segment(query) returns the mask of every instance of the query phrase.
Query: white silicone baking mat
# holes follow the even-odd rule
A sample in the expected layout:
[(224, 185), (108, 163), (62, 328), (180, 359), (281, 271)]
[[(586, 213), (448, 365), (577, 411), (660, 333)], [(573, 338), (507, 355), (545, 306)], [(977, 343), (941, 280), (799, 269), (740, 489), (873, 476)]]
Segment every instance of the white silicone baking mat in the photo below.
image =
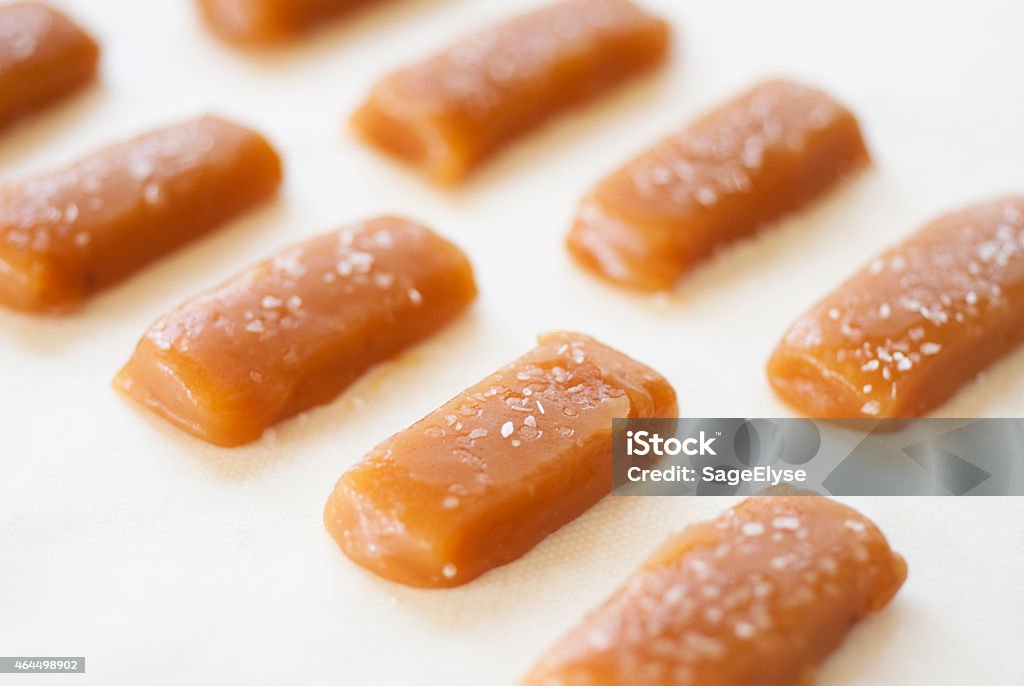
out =
[[(260, 128), (281, 148), (288, 169), (280, 200), (162, 262), (68, 318), (45, 319), (0, 312), (0, 655), (85, 655), (86, 675), (31, 678), (101, 684), (192, 683), (512, 686), (544, 648), (620, 582), (668, 532), (721, 510), (730, 501), (692, 498), (609, 498), (521, 559), (456, 591), (418, 591), (383, 582), (347, 561), (321, 525), (321, 507), (336, 478), (371, 446), (530, 347), (536, 332), (564, 327), (586, 332), (654, 366), (676, 386), (683, 416), (789, 416), (765, 383), (762, 363), (792, 318), (883, 246), (937, 213), (975, 199), (1024, 188), (1023, 4), (1013, 1), (641, 0), (674, 23), (675, 49), (669, 69), (532, 135), (461, 189), (441, 192), (355, 142), (343, 124), (375, 78), (467, 31), (535, 4), (535, 0), (396, 0), (342, 20), (296, 46), (257, 55), (226, 49), (203, 31), (188, 0), (63, 0), (60, 4), (104, 43), (102, 83), (70, 103), (0, 136), (0, 182), (60, 165), (95, 147), (162, 123), (213, 110)], [(385, 212), (406, 214), (434, 226), (469, 252), (482, 292), (472, 312), (432, 341), (372, 373), (333, 403), (279, 427), (274, 437), (243, 449), (220, 450), (190, 438), (117, 397), (108, 383), (147, 325), (163, 311), (282, 246), (354, 220)], [(872, 169), (769, 233), (725, 253), (666, 298), (632, 296), (592, 280), (570, 263), (562, 242), (578, 196), (597, 178), (652, 141), (756, 80), (770, 74), (797, 77), (826, 88), (858, 112), (876, 162)], [(861, 499), (852, 503), (876, 519), (911, 565), (909, 581), (890, 607), (858, 628), (820, 674), (820, 684), (927, 686), (1024, 683), (1018, 643), (1024, 634), (1024, 501), (1009, 499)], [(1024, 416), (1023, 350), (1000, 363), (939, 410), (945, 416)]]

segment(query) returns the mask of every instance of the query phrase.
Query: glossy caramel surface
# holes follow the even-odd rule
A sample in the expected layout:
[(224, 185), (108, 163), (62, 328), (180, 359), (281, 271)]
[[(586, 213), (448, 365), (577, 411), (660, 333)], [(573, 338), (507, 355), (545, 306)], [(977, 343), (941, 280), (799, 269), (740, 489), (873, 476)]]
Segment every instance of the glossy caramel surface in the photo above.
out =
[(101, 150), (64, 169), (0, 188), (0, 304), (18, 309), (41, 312), (57, 312), (75, 309), (91, 295), (116, 283), (153, 260), (217, 228), (226, 221), (272, 196), (280, 184), (282, 171), (278, 155), (262, 135), (216, 117), (206, 117), (160, 129)]
[(36, 2), (17, 2), (0, 6), (0, 128), (71, 94), (95, 79), (100, 52), (99, 47), (91, 37), (64, 15), (45, 4)]
[(943, 215), (881, 255), (793, 323), (768, 362), (768, 378), (779, 395), (807, 415), (818, 417), (917, 417), (938, 406), (991, 363), (1024, 341), (1024, 197), (1008, 196)]
[(675, 417), (677, 409), (675, 392), (665, 379), (645, 366), (584, 335), (562, 332), (543, 335), (535, 349), (463, 392), (415, 424), (383, 442), (341, 477), (327, 502), (324, 514), (325, 526), (348, 557), (379, 576), (415, 587), (444, 587), (464, 584), (489, 570), (521, 557), (549, 534), (577, 517), (612, 490), (611, 419), (618, 417)]
[(143, 337), (130, 360), (114, 381), (118, 389), (184, 430), (211, 443), (230, 447), (256, 440), (272, 425), (311, 407), (330, 402), (365, 371), (431, 335), (467, 308), (477, 294), (470, 264), (458, 248), (429, 229), (402, 218), (382, 217), (344, 228), (293, 246), (192, 300), (158, 320)]
[(277, 43), (294, 37), (333, 17), (358, 6), (370, 4), (381, 0), (195, 0), (199, 13), (211, 30), (228, 41), (247, 44)]
[(567, 245), (579, 263), (610, 281), (643, 291), (671, 289), (678, 279), (723, 246), (750, 233), (815, 199), (847, 173), (869, 162), (856, 118), (826, 93), (791, 81), (773, 80), (758, 85), (700, 119), (686, 129), (666, 138), (600, 182), (581, 202)]
[(562, 110), (602, 95), (616, 85), (661, 63), (667, 54), (669, 35), (667, 23), (644, 12), (628, 0), (561, 0), (462, 39), (444, 51), (416, 65), (395, 72), (379, 82), (353, 118), (354, 127), (369, 143), (417, 168), (439, 183), (455, 183), (504, 145)]
[(668, 540), (620, 589), (554, 646), (524, 681), (524, 686), (801, 686), (811, 683), (816, 666), (840, 644), (853, 625), (889, 602), (906, 578), (906, 564), (871, 521), (854, 510), (822, 496), (764, 496), (749, 499), (712, 521), (693, 525)]

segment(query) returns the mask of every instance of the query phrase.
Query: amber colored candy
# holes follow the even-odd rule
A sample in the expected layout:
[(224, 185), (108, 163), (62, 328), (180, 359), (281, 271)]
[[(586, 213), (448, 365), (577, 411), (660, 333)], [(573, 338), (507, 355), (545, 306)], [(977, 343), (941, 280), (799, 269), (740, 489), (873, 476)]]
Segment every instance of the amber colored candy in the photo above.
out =
[(201, 17), (216, 34), (232, 42), (251, 44), (274, 43), (292, 38), (335, 16), (359, 6), (366, 5), (379, 0), (195, 0)]
[(65, 169), (0, 189), (0, 303), (13, 308), (41, 312), (58, 312), (76, 309), (88, 296), (119, 281), (151, 261), (215, 229), (223, 223), (271, 196), (280, 184), (282, 167), (275, 151), (261, 135), (220, 119), (208, 117), (164, 128), (100, 151)]
[(425, 227), (404, 219), (383, 217), (332, 232), (292, 247), (190, 301), (158, 320), (140, 341), (131, 359), (115, 379), (115, 386), (162, 417), (203, 440), (222, 446), (235, 446), (258, 439), (269, 427), (309, 408), (329, 402), (367, 370), (432, 335), (466, 309), (477, 295), (472, 270), (461, 250)]
[(824, 92), (785, 80), (764, 82), (703, 117), (684, 130), (665, 139), (599, 183), (582, 201), (567, 242), (571, 253), (584, 266), (610, 281), (638, 290), (666, 290), (722, 246), (754, 233), (766, 224), (812, 201), (852, 170), (865, 165), (869, 159), (856, 118)]
[(1024, 197), (1013, 196), (977, 205), (939, 217), (902, 243), (886, 251), (796, 321), (775, 350), (767, 366), (768, 378), (779, 395), (807, 415), (824, 418), (914, 418), (934, 409), (995, 360), (1024, 342)]
[(353, 126), (368, 142), (417, 168), (439, 183), (454, 183), (504, 145), (559, 112), (608, 92), (612, 87), (661, 63), (667, 54), (669, 35), (666, 23), (646, 13), (627, 0), (563, 0), (469, 36), (432, 58), (387, 76), (375, 86), (365, 104), (353, 116)]
[(100, 51), (94, 40), (64, 15), (48, 6), (38, 2), (18, 2), (0, 7), (0, 128), (71, 94), (95, 78)]
[(676, 394), (667, 381), (649, 368), (586, 336), (561, 332), (541, 336), (537, 348), (463, 392), (415, 424), (382, 443), (341, 477), (327, 502), (324, 515), (325, 525), (348, 558), (385, 578), (419, 588), (459, 586), (496, 567), (521, 557), (549, 534), (586, 511), (612, 489), (612, 418), (676, 416)]
[(712, 521), (695, 524), (669, 539), (616, 593), (555, 645), (524, 680), (524, 686), (802, 686), (809, 683), (816, 667), (839, 645), (855, 623), (889, 603), (906, 578), (906, 564), (872, 522), (849, 507), (823, 497), (811, 495), (750, 498)]

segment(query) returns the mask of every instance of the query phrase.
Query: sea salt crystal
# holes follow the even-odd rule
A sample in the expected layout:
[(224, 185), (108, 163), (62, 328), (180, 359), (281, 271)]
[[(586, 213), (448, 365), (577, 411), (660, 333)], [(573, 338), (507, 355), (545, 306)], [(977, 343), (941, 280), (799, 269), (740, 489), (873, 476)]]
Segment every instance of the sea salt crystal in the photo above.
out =
[(737, 637), (743, 639), (748, 639), (754, 636), (756, 629), (750, 622), (741, 621), (734, 624), (734, 632)]
[(797, 517), (791, 516), (780, 516), (773, 519), (772, 526), (777, 529), (793, 530), (794, 531), (800, 528), (800, 521)]
[(746, 522), (741, 527), (741, 532), (746, 536), (761, 536), (764, 532), (764, 526), (759, 522)]
[(856, 520), (849, 519), (844, 521), (844, 525), (849, 529), (858, 533), (862, 532), (866, 530), (866, 526), (863, 522)]

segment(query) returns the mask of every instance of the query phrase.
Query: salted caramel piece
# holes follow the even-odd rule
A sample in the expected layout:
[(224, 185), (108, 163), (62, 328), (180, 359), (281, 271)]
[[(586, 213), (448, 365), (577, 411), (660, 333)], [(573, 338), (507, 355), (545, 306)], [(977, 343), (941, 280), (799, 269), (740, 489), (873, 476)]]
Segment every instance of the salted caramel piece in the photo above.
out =
[(228, 41), (246, 44), (276, 43), (293, 38), (336, 16), (360, 6), (371, 4), (381, 0), (196, 0), (200, 16), (215, 33)]
[(559, 112), (608, 92), (612, 87), (650, 69), (665, 59), (669, 41), (668, 25), (625, 0), (563, 0), (465, 38), (430, 59), (387, 76), (376, 85), (365, 104), (353, 116), (354, 127), (369, 143), (417, 168), (439, 183), (454, 183), (503, 146)]
[(666, 542), (629, 581), (552, 648), (524, 681), (524, 686), (791, 686), (809, 683), (817, 666), (838, 646), (857, 621), (887, 605), (906, 579), (906, 564), (872, 522), (854, 510), (822, 496), (752, 497), (712, 521), (692, 525)]
[(0, 6), (0, 129), (71, 94), (93, 80), (96, 74), (100, 51), (93, 39), (63, 14), (44, 4), (35, 2), (19, 2)]
[(537, 348), (463, 392), (415, 424), (382, 443), (341, 477), (327, 502), (323, 521), (347, 557), (384, 578), (417, 587), (459, 586), (496, 567), (521, 557), (549, 534), (583, 513), (612, 489), (612, 418), (676, 416), (676, 395), (667, 381), (649, 368), (584, 335), (560, 332), (541, 336)]
[(462, 251), (427, 228), (402, 218), (382, 217), (332, 232), (292, 247), (190, 301), (158, 320), (140, 341), (131, 359), (114, 380), (117, 388), (182, 429), (215, 445), (235, 446), (256, 440), (271, 426), (309, 408), (329, 402), (367, 370), (432, 335), (466, 309), (477, 295), (472, 270)]
[(100, 151), (64, 169), (0, 189), (0, 303), (19, 310), (59, 312), (75, 309), (90, 295), (117, 282), (157, 258), (205, 234), (272, 195), (281, 183), (281, 166), (276, 152), (264, 138), (252, 131), (212, 116), (164, 128)]
[(764, 82), (702, 118), (684, 130), (665, 139), (599, 183), (582, 201), (567, 242), (571, 253), (584, 266), (610, 281), (632, 288), (652, 291), (670, 289), (677, 280), (726, 244), (752, 234), (766, 224), (813, 201), (849, 172), (866, 164), (869, 158), (855, 117), (824, 92), (785, 80)]
[(924, 414), (941, 404), (988, 365), (1024, 341), (1024, 197), (1004, 197), (942, 216), (876, 259), (795, 322), (772, 355), (767, 368), (769, 380), (779, 395), (807, 415), (826, 418), (913, 418)]

